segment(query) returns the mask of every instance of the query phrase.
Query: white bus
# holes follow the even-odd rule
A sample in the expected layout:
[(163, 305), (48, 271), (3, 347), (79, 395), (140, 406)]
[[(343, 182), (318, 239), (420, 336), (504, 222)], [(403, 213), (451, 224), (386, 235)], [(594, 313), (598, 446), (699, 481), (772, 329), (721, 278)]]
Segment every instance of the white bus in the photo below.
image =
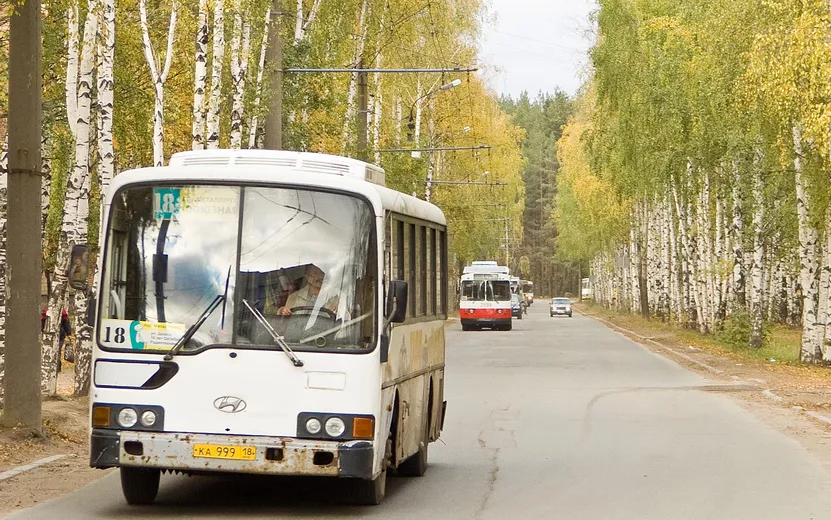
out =
[[(436, 206), (384, 187), (384, 171), (361, 161), (321, 154), (254, 150), (216, 150), (175, 154), (169, 166), (128, 171), (116, 176), (105, 199), (96, 311), (91, 398), (91, 467), (119, 467), (123, 494), (129, 504), (147, 504), (156, 498), (161, 472), (342, 476), (354, 502), (374, 505), (383, 500), (388, 466), (401, 475), (421, 475), (426, 471), (428, 444), (438, 439), (444, 420), (444, 383), (447, 258), (446, 219)], [(71, 275), (73, 287), (83, 287), (83, 275)]]
[(478, 330), (485, 328), (508, 331), (512, 330), (511, 289), (511, 276), (504, 272), (507, 268), (503, 266), (496, 266), (494, 261), (494, 267), (489, 268), (466, 268), (461, 278), (460, 297), (460, 320), (463, 331)]

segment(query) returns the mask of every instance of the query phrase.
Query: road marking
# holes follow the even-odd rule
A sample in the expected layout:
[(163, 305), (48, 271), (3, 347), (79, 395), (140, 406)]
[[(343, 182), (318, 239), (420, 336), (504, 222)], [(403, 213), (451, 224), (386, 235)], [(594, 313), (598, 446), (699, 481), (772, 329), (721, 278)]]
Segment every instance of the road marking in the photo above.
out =
[(36, 468), (41, 466), (61, 459), (68, 456), (65, 454), (61, 454), (48, 457), (38, 460), (26, 465), (19, 466), (10, 470), (0, 473), (0, 482), (10, 479), (22, 473)]

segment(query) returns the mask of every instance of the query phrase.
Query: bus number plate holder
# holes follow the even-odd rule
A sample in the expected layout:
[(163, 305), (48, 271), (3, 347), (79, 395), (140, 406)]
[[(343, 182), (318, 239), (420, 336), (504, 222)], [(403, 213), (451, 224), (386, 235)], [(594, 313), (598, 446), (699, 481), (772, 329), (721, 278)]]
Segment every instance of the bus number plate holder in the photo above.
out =
[(206, 444), (194, 444), (192, 454), (194, 458), (208, 458), (238, 460), (255, 460), (257, 449), (253, 446), (238, 446), (228, 445)]

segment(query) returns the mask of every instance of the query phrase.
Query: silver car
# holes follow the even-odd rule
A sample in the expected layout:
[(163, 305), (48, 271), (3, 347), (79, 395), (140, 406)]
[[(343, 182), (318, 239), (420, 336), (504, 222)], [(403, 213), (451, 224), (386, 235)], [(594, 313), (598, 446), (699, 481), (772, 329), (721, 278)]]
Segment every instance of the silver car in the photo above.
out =
[(559, 315), (567, 315), (568, 317), (572, 317), (572, 301), (567, 298), (553, 298), (550, 303), (550, 316), (553, 317)]

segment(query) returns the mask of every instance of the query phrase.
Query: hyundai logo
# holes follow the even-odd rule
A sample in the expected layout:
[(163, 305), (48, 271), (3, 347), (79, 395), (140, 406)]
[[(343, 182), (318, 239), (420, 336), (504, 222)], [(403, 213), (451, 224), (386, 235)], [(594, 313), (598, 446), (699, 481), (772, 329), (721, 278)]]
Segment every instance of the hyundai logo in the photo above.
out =
[(237, 397), (231, 396), (223, 396), (218, 398), (214, 402), (214, 407), (222, 412), (231, 413), (237, 413), (243, 411), (247, 405), (245, 401)]

